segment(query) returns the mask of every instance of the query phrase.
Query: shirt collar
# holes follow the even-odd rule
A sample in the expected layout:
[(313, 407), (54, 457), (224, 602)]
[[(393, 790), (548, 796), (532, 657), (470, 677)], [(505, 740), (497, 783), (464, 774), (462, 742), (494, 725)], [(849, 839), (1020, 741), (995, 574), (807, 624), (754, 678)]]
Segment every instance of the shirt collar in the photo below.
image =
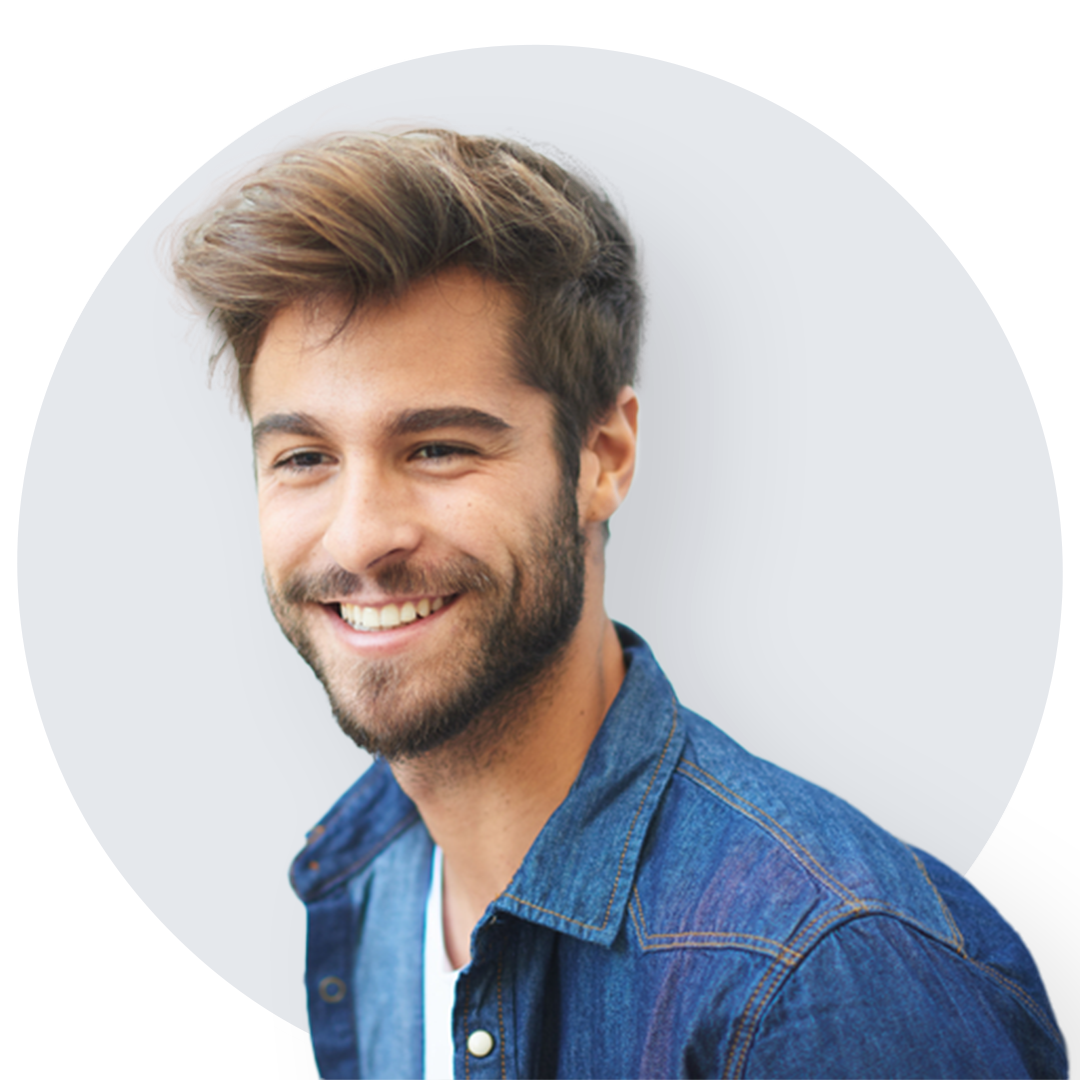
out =
[(338, 801), (325, 816), (307, 835), (307, 844), (295, 858), (290, 869), (290, 881), (294, 890), (305, 903), (314, 902), (363, 869), (391, 842), (420, 818), (417, 809), (397, 784), (385, 760), (379, 759)]
[(619, 931), (648, 827), (681, 755), (686, 735), (673, 691), (645, 642), (626, 627), (617, 626), (627, 667), (622, 686), (590, 748), (580, 772), (566, 798), (545, 825), (507, 889), (495, 900), (494, 908), (597, 944), (610, 945)]
[[(681, 755), (686, 734), (672, 689), (646, 643), (632, 631), (616, 624), (627, 668), (625, 678), (566, 798), (547, 822), (506, 890), (494, 902), (495, 909), (597, 944), (610, 945), (618, 934), (648, 827)], [(294, 861), (290, 875), (294, 889), (305, 902), (312, 902), (360, 870), (419, 817), (415, 807), (398, 787), (386, 763), (379, 760), (308, 835), (308, 844)]]

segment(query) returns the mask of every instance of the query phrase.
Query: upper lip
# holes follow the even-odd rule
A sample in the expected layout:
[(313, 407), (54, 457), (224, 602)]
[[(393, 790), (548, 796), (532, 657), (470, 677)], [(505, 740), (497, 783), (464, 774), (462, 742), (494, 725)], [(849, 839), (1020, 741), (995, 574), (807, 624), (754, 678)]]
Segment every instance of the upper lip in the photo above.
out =
[(400, 606), (408, 602), (415, 603), (424, 598), (431, 600), (440, 598), (445, 600), (456, 594), (426, 593), (417, 593), (402, 596), (366, 597), (357, 598), (353, 597), (335, 598), (323, 602), (327, 604), (346, 604), (359, 607), (369, 607), (376, 608), (392, 604)]

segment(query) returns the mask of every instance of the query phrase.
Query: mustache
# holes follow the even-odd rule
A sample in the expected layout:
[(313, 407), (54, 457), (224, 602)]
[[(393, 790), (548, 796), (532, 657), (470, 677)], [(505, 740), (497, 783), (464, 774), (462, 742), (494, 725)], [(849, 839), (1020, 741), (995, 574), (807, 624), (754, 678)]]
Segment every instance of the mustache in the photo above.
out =
[(339, 566), (330, 567), (316, 574), (299, 571), (288, 578), (279, 592), (281, 599), (290, 604), (333, 602), (341, 597), (363, 592), (369, 582), (380, 592), (393, 595), (447, 595), (468, 592), (489, 592), (498, 590), (497, 579), (483, 562), (470, 556), (465, 556), (439, 567), (419, 567), (406, 562), (396, 563), (365, 575), (355, 574)]

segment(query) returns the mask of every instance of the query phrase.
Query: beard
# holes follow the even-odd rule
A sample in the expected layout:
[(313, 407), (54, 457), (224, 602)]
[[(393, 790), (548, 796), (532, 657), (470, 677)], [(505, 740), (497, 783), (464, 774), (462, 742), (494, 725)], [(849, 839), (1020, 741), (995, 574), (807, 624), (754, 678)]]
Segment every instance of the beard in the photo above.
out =
[[(268, 600), (281, 629), (322, 683), (340, 727), (364, 750), (393, 762), (419, 757), (455, 739), (475, 757), (488, 756), (500, 746), (513, 722), (542, 691), (543, 678), (557, 665), (580, 620), (584, 602), (585, 546), (574, 489), (565, 482), (548, 516), (532, 525), (533, 540), (525, 552), (511, 554), (511, 570), (501, 577), (480, 560), (466, 554), (430, 569), (402, 561), (362, 577), (335, 566), (315, 576), (299, 570), (277, 588), (265, 577)], [(459, 628), (440, 656), (417, 665), (406, 656), (375, 660), (324, 653), (309, 633), (304, 605), (328, 602), (329, 598), (358, 594), (366, 579), (385, 595), (455, 595), (454, 608), (467, 596), (471, 610), (458, 612)]]

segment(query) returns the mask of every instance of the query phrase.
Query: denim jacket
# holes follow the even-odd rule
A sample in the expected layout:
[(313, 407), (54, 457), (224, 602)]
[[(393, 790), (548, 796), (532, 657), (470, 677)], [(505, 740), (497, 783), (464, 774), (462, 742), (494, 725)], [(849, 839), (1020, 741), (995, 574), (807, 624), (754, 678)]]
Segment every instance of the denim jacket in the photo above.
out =
[[(492, 902), (472, 934), (472, 960), (458, 979), (453, 1019), (456, 1077), (494, 1077), (1055, 1077), (1067, 1075), (1064, 1045), (1032, 959), (1016, 934), (971, 886), (937, 860), (906, 845), (827, 792), (749, 754), (712, 725), (681, 706), (644, 641), (620, 627), (628, 673), (570, 792), (542, 830), (506, 890)], [(423, 923), (432, 863), (432, 839), (384, 762), (377, 762), (315, 828), (292, 868), (292, 883), (308, 909), (307, 993), (314, 1050), (322, 1077), (421, 1077), (423, 1065)]]

